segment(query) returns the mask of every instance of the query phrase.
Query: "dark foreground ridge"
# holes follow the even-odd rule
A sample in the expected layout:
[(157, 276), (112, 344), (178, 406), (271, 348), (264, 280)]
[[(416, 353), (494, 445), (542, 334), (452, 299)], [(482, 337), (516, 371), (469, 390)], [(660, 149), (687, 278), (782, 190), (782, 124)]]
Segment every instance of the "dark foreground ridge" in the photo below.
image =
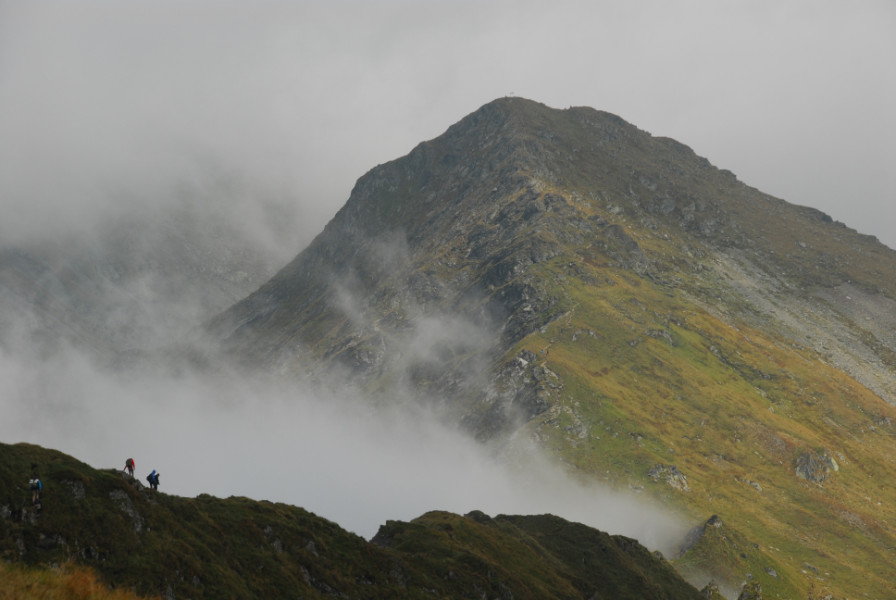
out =
[[(667, 561), (627, 537), (613, 536), (551, 515), (490, 517), (477, 511), (463, 516), (432, 511), (408, 523), (389, 521), (370, 542), (298, 507), (239, 497), (221, 499), (205, 495), (187, 499), (150, 490), (115, 469), (97, 470), (63, 453), (28, 444), (0, 445), (0, 551), (4, 560), (42, 567), (71, 563), (92, 567), (108, 585), (167, 598), (534, 598), (701, 599), (699, 592), (680, 578)], [(44, 483), (43, 511), (38, 518), (32, 514), (27, 476), (35, 463)]]

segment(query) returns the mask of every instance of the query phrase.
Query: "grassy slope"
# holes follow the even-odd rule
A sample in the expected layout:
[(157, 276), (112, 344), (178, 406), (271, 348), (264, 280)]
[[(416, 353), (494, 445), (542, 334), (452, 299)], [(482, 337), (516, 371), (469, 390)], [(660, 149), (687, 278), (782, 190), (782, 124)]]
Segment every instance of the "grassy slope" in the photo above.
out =
[[(684, 585), (670, 564), (656, 557), (633, 540), (620, 536), (614, 536), (549, 515), (531, 516), (498, 516), (492, 519), (480, 513), (464, 518), (442, 512), (432, 512), (409, 524), (390, 522), (374, 539), (386, 538), (391, 548), (416, 555), (430, 569), (445, 573), (488, 573), (489, 579), (512, 581), (521, 566), (526, 570), (528, 582), (525, 589), (513, 590), (514, 598), (668, 598), (692, 596), (697, 591)], [(508, 597), (505, 590), (498, 586), (500, 595)]]
[[(641, 598), (645, 588), (658, 598), (698, 600), (700, 594), (676, 575), (671, 566), (630, 539), (615, 537), (552, 517), (488, 517), (479, 513), (468, 518), (441, 512), (428, 513), (409, 523), (388, 522), (373, 544), (297, 507), (241, 498), (220, 499), (207, 496), (187, 499), (139, 488), (115, 471), (95, 469), (61, 453), (26, 444), (0, 445), (0, 551), (2, 559), (37, 567), (58, 564), (89, 566), (106, 583), (137, 594), (200, 598), (319, 598), (323, 597), (372, 598), (490, 597), (503, 598)], [(35, 463), (45, 485), (42, 514), (35, 519), (28, 508), (27, 477)], [(30, 570), (36, 591), (50, 595), (56, 583)], [(17, 586), (0, 584), (0, 594), (13, 593)]]
[(112, 589), (100, 580), (92, 570), (70, 565), (53, 569), (28, 567), (0, 562), (0, 598), (8, 600), (138, 600), (143, 597), (123, 589)]
[[(893, 252), (810, 209), (795, 207), (742, 185), (729, 173), (716, 170), (679, 143), (628, 129), (588, 129), (599, 118), (591, 109), (553, 110), (523, 101), (516, 108), (532, 147), (543, 147), (543, 166), (530, 172), (545, 193), (561, 194), (577, 214), (546, 219), (532, 228), (561, 251), (554, 259), (533, 266), (528, 274), (542, 281), (542, 294), (557, 297), (566, 312), (509, 350), (504, 360), (526, 348), (538, 358), (530, 369), (542, 366), (557, 374), (563, 389), (553, 395), (554, 407), (526, 425), (533, 436), (581, 471), (625, 487), (643, 488), (701, 519), (719, 513), (726, 525), (712, 531), (678, 563), (685, 572), (709, 571), (735, 586), (749, 574), (760, 581), (768, 597), (805, 597), (810, 589), (830, 591), (837, 597), (887, 597), (893, 592), (890, 571), (896, 539), (896, 492), (887, 484), (896, 464), (896, 409), (820, 356), (788, 339), (769, 315), (760, 313), (704, 264), (732, 248), (748, 257), (786, 290), (779, 301), (790, 304), (817, 286), (833, 286), (848, 281), (870, 292), (896, 299)], [(832, 456), (841, 468), (819, 483), (796, 477), (795, 460), (806, 452)], [(565, 242), (576, 223), (596, 218), (617, 228), (584, 244)], [(647, 476), (652, 465), (676, 465), (687, 477), (689, 491), (680, 491)], [(886, 368), (896, 368), (891, 350), (873, 341), (873, 329), (864, 336)], [(675, 211), (664, 214), (661, 203), (674, 200)], [(642, 257), (650, 264), (645, 268), (634, 265)]]
[[(713, 513), (754, 541), (746, 559), (738, 553), (715, 573), (730, 580), (752, 574), (771, 597), (803, 597), (810, 585), (827, 585), (839, 595), (883, 597), (892, 589), (887, 558), (896, 544), (896, 498), (886, 482), (896, 460), (895, 409), (808, 350), (794, 347), (789, 341), (743, 324), (727, 322), (702, 309), (680, 290), (639, 278), (594, 254), (564, 255), (538, 267), (542, 279), (558, 286), (551, 292), (567, 296), (568, 313), (518, 346), (534, 352), (540, 364), (557, 373), (564, 386), (552, 411), (528, 426), (560, 454), (581, 470), (626, 486), (644, 487), (704, 518)], [(808, 450), (832, 455), (841, 468), (820, 484), (797, 479), (793, 466), (798, 456)], [(676, 465), (687, 477), (689, 492), (681, 492), (649, 479), (648, 470), (655, 464)], [(708, 569), (708, 556), (719, 557), (719, 548), (712, 547), (701, 560), (697, 548), (680, 565)], [(572, 263), (577, 276), (569, 276)]]

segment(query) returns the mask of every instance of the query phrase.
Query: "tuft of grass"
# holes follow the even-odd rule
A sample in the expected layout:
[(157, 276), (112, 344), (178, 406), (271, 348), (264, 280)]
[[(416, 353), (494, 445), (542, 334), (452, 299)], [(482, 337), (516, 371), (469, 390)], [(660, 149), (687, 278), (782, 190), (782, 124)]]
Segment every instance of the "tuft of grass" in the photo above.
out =
[(148, 600), (159, 597), (141, 596), (130, 590), (119, 588), (114, 589), (102, 582), (93, 570), (68, 563), (58, 568), (27, 567), (4, 562), (0, 562), (0, 597), (4, 600)]

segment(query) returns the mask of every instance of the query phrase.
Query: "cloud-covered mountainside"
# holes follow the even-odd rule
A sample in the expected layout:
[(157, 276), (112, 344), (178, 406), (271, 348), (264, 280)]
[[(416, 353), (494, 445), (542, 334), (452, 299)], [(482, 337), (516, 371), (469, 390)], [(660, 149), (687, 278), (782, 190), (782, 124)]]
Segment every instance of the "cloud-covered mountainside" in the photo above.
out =
[[(238, 497), (219, 499), (206, 495), (188, 499), (152, 490), (118, 470), (97, 470), (63, 453), (27, 444), (0, 445), (0, 479), (4, 497), (0, 499), (0, 552), (5, 560), (22, 561), (32, 566), (73, 562), (96, 569), (105, 584), (165, 598), (425, 598), (438, 597), (553, 598), (640, 598), (697, 599), (703, 597), (680, 577), (666, 560), (629, 538), (611, 535), (552, 516), (489, 516), (479, 510), (463, 516), (441, 511), (429, 512), (409, 522), (388, 521), (370, 542), (298, 507)], [(43, 487), (40, 512), (31, 507), (27, 478), (33, 471), (42, 477)]]
[[(129, 455), (163, 473), (163, 492), (244, 496), (301, 506), (369, 538), (387, 521), (408, 521), (428, 511), (552, 514), (632, 538), (667, 555), (678, 571), (699, 587), (713, 579), (730, 597), (748, 581), (768, 597), (887, 596), (896, 494), (885, 484), (896, 457), (896, 252), (812, 209), (792, 205), (750, 187), (674, 140), (654, 137), (613, 115), (588, 108), (556, 110), (520, 97), (491, 102), (403, 157), (376, 167), (359, 179), (345, 205), (308, 247), (268, 280), (289, 236), (276, 204), (253, 215), (251, 190), (185, 188), (175, 199), (72, 229), (80, 233), (5, 246), (0, 257), (0, 378), (4, 383), (0, 438), (57, 448), (92, 464), (114, 467)], [(253, 503), (154, 496), (123, 486), (130, 501), (182, 502), (215, 523), (258, 509)], [(437, 513), (416, 524), (450, 538), (462, 527), (510, 529), (512, 520), (467, 520)], [(174, 582), (185, 567), (152, 560), (145, 567)], [(123, 484), (106, 472), (82, 475), (109, 493)], [(246, 573), (244, 562), (219, 567)]]
[(210, 329), (241, 364), (265, 365), (279, 374), (348, 377), (375, 403), (415, 397), (510, 457), (516, 447), (534, 443), (584, 477), (643, 492), (705, 519), (714, 512), (743, 535), (751, 552), (695, 547), (681, 567), (733, 583), (752, 576), (773, 593), (800, 595), (815, 585), (839, 594), (881, 593), (889, 587), (886, 556), (894, 544), (892, 494), (881, 483), (893, 469), (896, 384), (896, 252), (813, 209), (792, 205), (752, 188), (674, 140), (654, 137), (614, 116), (588, 108), (557, 110), (517, 97), (489, 103), (406, 156), (373, 169), (359, 179), (347, 203), (306, 250), (257, 291), (213, 321)]
[(0, 250), (0, 343), (13, 349), (36, 348), (47, 351), (66, 343), (91, 351), (106, 359), (134, 353), (141, 354), (170, 345), (204, 320), (248, 294), (273, 274), (283, 257), (288, 236), (274, 222), (285, 210), (268, 205), (263, 197), (250, 209), (256, 213), (249, 217), (245, 190), (226, 178), (209, 176), (209, 181), (172, 184), (173, 190), (156, 190), (158, 197), (147, 197), (140, 193), (109, 192), (108, 206), (101, 208), (85, 206), (81, 214), (68, 222), (70, 227), (63, 232), (36, 228), (4, 240)]

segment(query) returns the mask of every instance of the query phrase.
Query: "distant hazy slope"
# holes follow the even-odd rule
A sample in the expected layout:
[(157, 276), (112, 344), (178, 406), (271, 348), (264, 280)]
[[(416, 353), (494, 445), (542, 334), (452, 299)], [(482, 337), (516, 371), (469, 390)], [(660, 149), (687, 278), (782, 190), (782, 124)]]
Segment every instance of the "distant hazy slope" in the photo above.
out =
[(145, 207), (121, 208), (122, 214), (99, 221), (91, 235), (74, 228), (72, 233), (52, 238), (37, 237), (25, 243), (0, 248), (0, 344), (21, 356), (36, 351), (52, 351), (68, 345), (79, 351), (94, 353), (103, 358), (119, 358), (126, 353), (144, 353), (186, 340), (186, 334), (205, 320), (255, 289), (280, 267), (266, 240), (253, 239), (257, 234), (234, 223), (239, 218), (211, 200), (189, 199), (150, 210)]

